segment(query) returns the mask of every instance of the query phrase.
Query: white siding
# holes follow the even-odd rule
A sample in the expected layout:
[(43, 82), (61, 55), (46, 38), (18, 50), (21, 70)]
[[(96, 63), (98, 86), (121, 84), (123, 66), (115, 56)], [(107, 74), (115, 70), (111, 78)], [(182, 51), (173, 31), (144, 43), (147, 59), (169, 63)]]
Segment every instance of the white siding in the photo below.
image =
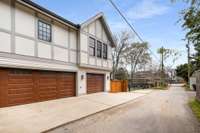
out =
[(103, 28), (101, 23), (98, 19), (96, 22), (96, 36), (101, 39), (102, 39), (102, 30)]
[(76, 66), (69, 65), (54, 63), (50, 63), (32, 60), (22, 60), (21, 58), (19, 59), (15, 58), (1, 57), (0, 55), (0, 66), (3, 67), (9, 67), (20, 68), (33, 69), (50, 70), (68, 71), (78, 71), (78, 67)]
[(87, 53), (80, 52), (82, 53), (80, 53), (81, 63), (86, 64), (87, 64), (88, 60), (88, 58)]
[(77, 52), (75, 51), (70, 51), (70, 62), (73, 63), (77, 63)]
[(102, 34), (102, 38), (104, 42), (108, 42), (108, 40), (105, 30), (103, 28)]
[(16, 37), (16, 41), (15, 50), (16, 54), (26, 55), (30, 56), (34, 56), (34, 48), (35, 44), (34, 41), (20, 37)]
[(68, 62), (68, 50), (62, 48), (54, 47), (54, 59), (57, 60), (61, 61)]
[(112, 66), (112, 61), (110, 60), (108, 60), (108, 66), (111, 70)]
[(108, 67), (108, 62), (104, 60), (103, 63), (103, 67)]
[(95, 62), (96, 58), (92, 57), (90, 57), (89, 60), (89, 64), (92, 65), (96, 65), (96, 60)]
[(10, 42), (11, 35), (6, 33), (0, 32), (0, 51), (5, 52), (11, 52), (11, 40)]
[(106, 92), (110, 92), (110, 73), (108, 71), (105, 75), (105, 82), (104, 80), (105, 84), (105, 90)]
[(52, 19), (44, 15), (40, 14), (37, 15), (38, 17), (39, 18), (50, 23), (51, 23), (51, 21)]
[(66, 28), (65, 30), (64, 27), (54, 26), (54, 40), (55, 44), (66, 47), (68, 47), (68, 34), (69, 34)]
[(112, 59), (112, 52), (111, 54), (112, 50), (112, 49), (109, 45), (108, 43), (108, 59)]
[(95, 23), (94, 22), (90, 24), (89, 27), (89, 33), (93, 35), (95, 35)]
[(81, 33), (81, 38), (80, 36), (81, 41), (80, 39), (81, 43), (80, 47), (81, 51), (86, 51), (87, 53), (88, 49), (88, 36), (85, 34)]
[(43, 43), (38, 43), (38, 57), (51, 59), (51, 46)]
[[(86, 71), (82, 70), (79, 70), (77, 73), (77, 87), (78, 91), (77, 89), (78, 93), (77, 91), (78, 95), (82, 95), (87, 93), (87, 81), (86, 77), (87, 79), (86, 75)], [(81, 79), (81, 77), (82, 76), (85, 78)]]
[(4, 1), (1, 0), (0, 3), (0, 17), (1, 15), (0, 20), (0, 28), (8, 30), (11, 30), (11, 8), (9, 4), (9, 0), (2, 0)]
[(76, 50), (77, 48), (77, 36), (76, 31), (70, 30), (70, 49), (72, 49)]
[(102, 66), (102, 60), (101, 59), (97, 59), (97, 66)]
[(30, 12), (30, 11), (23, 9), (19, 6), (17, 6), (16, 10), (15, 19), (16, 17), (15, 21), (16, 25), (15, 24), (16, 28), (16, 32), (27, 36), (34, 37), (35, 35), (35, 18), (33, 14), (28, 12)]
[(87, 26), (82, 29), (84, 32), (88, 32), (88, 27)]
[[(87, 52), (88, 56), (88, 58), (89, 59), (85, 59), (85, 55), (83, 58), (82, 55), (84, 54), (80, 54), (80, 67), (82, 62), (86, 62), (86, 60), (88, 60), (88, 61), (87, 65), (83, 64), (84, 67), (87, 66), (90, 68), (94, 68), (94, 69), (98, 68), (110, 71), (112, 69), (112, 65), (111, 46), (109, 42), (107, 34), (105, 30), (106, 30), (103, 24), (101, 19), (98, 19), (92, 22), (88, 25), (87, 25), (81, 29), (80, 38), (80, 52), (83, 53)], [(90, 56), (89, 53), (88, 49), (89, 47), (89, 42), (88, 38), (91, 37), (95, 38), (95, 40), (100, 41), (103, 43), (107, 44), (108, 48), (107, 52), (108, 56), (107, 54), (108, 59), (106, 60), (102, 58), (97, 58), (93, 56)], [(82, 61), (83, 60), (85, 61)]]

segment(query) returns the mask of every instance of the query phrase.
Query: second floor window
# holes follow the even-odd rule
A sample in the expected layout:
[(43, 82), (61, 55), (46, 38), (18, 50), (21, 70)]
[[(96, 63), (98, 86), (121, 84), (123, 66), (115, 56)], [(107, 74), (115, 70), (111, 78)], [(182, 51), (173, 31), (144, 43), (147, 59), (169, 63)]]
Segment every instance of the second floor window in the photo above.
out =
[(89, 40), (89, 55), (94, 56), (95, 56), (95, 39), (90, 37)]
[(103, 44), (103, 58), (106, 59), (107, 59), (107, 44)]
[(49, 42), (51, 42), (52, 34), (52, 32), (51, 25), (39, 20), (38, 23), (38, 39)]
[(99, 41), (97, 41), (97, 57), (102, 58), (102, 43)]

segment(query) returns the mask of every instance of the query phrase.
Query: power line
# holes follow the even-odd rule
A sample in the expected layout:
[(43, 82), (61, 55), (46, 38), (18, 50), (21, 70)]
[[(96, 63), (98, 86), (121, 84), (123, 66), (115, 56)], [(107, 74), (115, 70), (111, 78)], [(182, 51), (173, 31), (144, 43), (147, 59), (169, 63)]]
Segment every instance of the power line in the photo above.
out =
[[(131, 29), (136, 35), (141, 42), (144, 43), (145, 43), (145, 42), (139, 34), (138, 32), (137, 34), (137, 32), (132, 25), (126, 18), (117, 6), (112, 0), (108, 0), (111, 4), (117, 11), (123, 19), (128, 25)], [(149, 53), (153, 53), (151, 54), (159, 61), (160, 60), (153, 52), (150, 48), (147, 49), (151, 52)]]

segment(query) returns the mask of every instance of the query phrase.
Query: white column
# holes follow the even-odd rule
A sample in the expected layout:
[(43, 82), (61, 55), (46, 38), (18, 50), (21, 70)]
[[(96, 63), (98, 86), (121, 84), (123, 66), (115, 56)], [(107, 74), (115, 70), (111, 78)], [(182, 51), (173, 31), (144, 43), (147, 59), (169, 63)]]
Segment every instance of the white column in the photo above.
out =
[(110, 92), (110, 72), (109, 72), (105, 74), (105, 81), (104, 79), (105, 83), (105, 92)]
[(87, 86), (87, 82), (86, 84), (87, 81), (86, 72), (81, 70), (80, 69), (77, 73), (77, 93), (78, 97), (80, 95), (86, 94), (87, 92), (86, 88)]

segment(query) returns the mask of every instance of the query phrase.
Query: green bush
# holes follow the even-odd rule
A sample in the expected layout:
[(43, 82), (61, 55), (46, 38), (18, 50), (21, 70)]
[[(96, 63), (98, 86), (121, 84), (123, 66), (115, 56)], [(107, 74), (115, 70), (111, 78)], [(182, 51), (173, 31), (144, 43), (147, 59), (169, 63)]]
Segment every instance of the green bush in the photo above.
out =
[(197, 100), (195, 99), (189, 102), (189, 106), (190, 106), (194, 114), (195, 114), (199, 121), (200, 121), (200, 102)]

